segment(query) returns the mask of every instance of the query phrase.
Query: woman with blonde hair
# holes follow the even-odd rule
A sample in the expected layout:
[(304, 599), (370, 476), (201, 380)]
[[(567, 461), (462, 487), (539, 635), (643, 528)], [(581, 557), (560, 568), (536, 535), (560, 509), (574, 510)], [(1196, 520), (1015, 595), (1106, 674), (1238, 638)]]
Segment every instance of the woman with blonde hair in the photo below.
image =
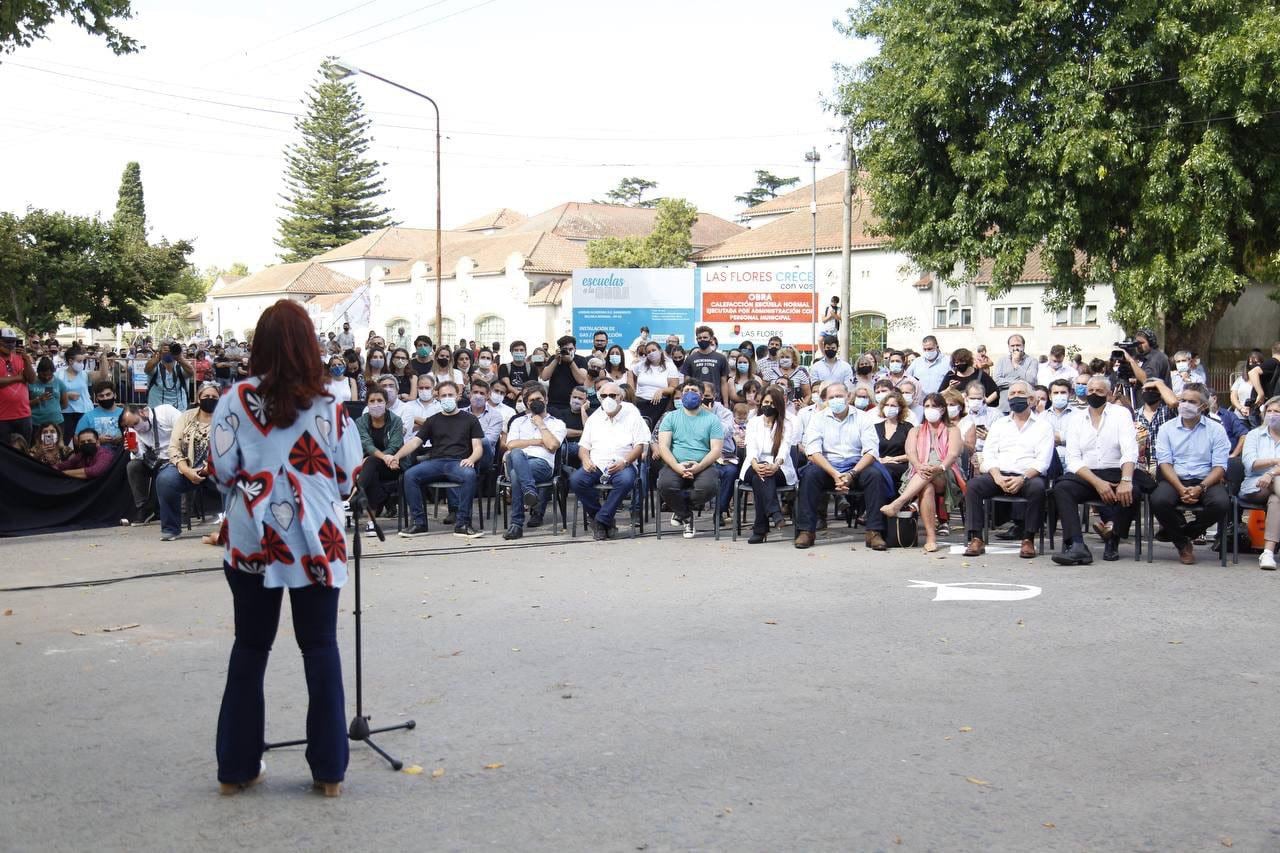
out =
[(795, 403), (797, 408), (809, 405), (812, 401), (812, 379), (807, 369), (801, 365), (798, 353), (794, 347), (784, 346), (778, 350), (776, 366), (768, 366), (763, 370), (761, 378), (767, 384), (783, 379), (787, 380), (788, 396), (788, 403)]
[(948, 473), (955, 473), (959, 479), (957, 462), (963, 445), (956, 425), (949, 421), (946, 401), (942, 394), (933, 393), (926, 396), (924, 402), (924, 422), (911, 430), (906, 443), (906, 452), (910, 465), (908, 480), (899, 497), (880, 509), (886, 517), (894, 517), (911, 501), (918, 496), (921, 520), (924, 526), (926, 535), (925, 554), (937, 551), (936, 530), (937, 526), (936, 505), (938, 495), (945, 495)]

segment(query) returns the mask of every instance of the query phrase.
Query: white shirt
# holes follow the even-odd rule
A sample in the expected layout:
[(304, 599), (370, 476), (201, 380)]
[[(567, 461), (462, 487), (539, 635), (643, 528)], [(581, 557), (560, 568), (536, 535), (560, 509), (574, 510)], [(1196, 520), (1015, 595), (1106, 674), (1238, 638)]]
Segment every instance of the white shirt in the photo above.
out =
[(351, 401), (352, 397), (351, 386), (351, 380), (346, 376), (337, 378), (330, 378), (327, 383), (328, 391), (334, 398), (335, 403), (339, 404)]
[(624, 402), (612, 418), (602, 409), (598, 409), (587, 418), (578, 445), (590, 451), (593, 464), (603, 469), (627, 457), (635, 446), (650, 444), (651, 436), (638, 409), (632, 404)]
[(823, 358), (814, 361), (808, 368), (811, 378), (815, 382), (842, 382), (848, 384), (853, 384), (854, 380), (853, 370), (847, 361), (837, 358), (833, 363)]
[(1040, 364), (1037, 373), (1037, 384), (1048, 388), (1055, 379), (1061, 378), (1073, 381), (1078, 374), (1078, 370), (1072, 365), (1064, 361), (1055, 371), (1050, 360)]
[[(172, 405), (162, 404), (151, 410), (154, 429), (148, 429), (144, 432), (135, 428), (138, 442), (138, 451), (132, 454), (133, 459), (142, 459), (146, 449), (158, 449), (162, 454), (161, 459), (165, 458), (170, 441), (172, 429), (181, 415), (180, 411)], [(143, 423), (149, 423), (145, 413), (147, 409), (140, 409), (139, 413), (143, 418)]]
[(1013, 472), (1020, 475), (1029, 469), (1034, 469), (1042, 474), (1048, 469), (1055, 447), (1052, 427), (1045, 418), (1031, 414), (1021, 429), (1013, 419), (1013, 415), (1003, 416), (989, 427), (983, 455), (983, 465), (986, 472)]
[(1095, 430), (1090, 411), (1080, 412), (1067, 419), (1065, 426), (1066, 452), (1066, 470), (1076, 473), (1085, 468), (1093, 470), (1120, 468), (1124, 463), (1137, 463), (1138, 453), (1136, 430), (1131, 413), (1123, 407), (1115, 404), (1108, 404), (1103, 408), (1101, 421)]
[[(543, 440), (543, 432), (533, 421), (531, 416), (525, 414), (512, 421), (506, 430), (507, 441)], [(542, 415), (543, 425), (562, 444), (568, 430), (564, 422), (548, 413)], [(540, 443), (521, 448), (530, 459), (539, 459), (550, 465), (554, 464), (555, 453)]]
[(344, 332), (338, 334), (336, 339), (338, 343), (344, 350), (353, 349), (355, 344), (355, 336), (348, 332)]
[(862, 437), (864, 419), (856, 410), (850, 409), (842, 421), (828, 408), (813, 413), (804, 434), (804, 450), (806, 455), (821, 453), (837, 470), (844, 472), (852, 469), (864, 452)]
[(779, 466), (788, 485), (793, 485), (798, 481), (791, 452), (791, 446), (795, 443), (797, 422), (795, 417), (785, 417), (783, 421), (783, 438), (776, 455), (773, 452), (774, 432), (763, 416), (755, 416), (748, 421), (746, 429), (746, 451), (745, 460), (740, 470), (739, 479), (744, 481), (753, 461)]
[(420, 428), (422, 422), (441, 411), (440, 403), (434, 398), (425, 404), (418, 398), (402, 404), (402, 408), (398, 414), (405, 426), (406, 436)]
[[(978, 414), (967, 414), (959, 420), (958, 428), (962, 438), (967, 435), (968, 431), (980, 426), (989, 428), (997, 420), (1001, 417), (1000, 411), (993, 406), (987, 406)], [(975, 441), (975, 452), (981, 453), (985, 446), (985, 440), (979, 437)]]
[(669, 387), (669, 380), (678, 380), (680, 375), (673, 362), (667, 357), (665, 369), (661, 364), (656, 366), (649, 363), (646, 359), (643, 363), (635, 365), (632, 370), (636, 380), (635, 395), (637, 400), (649, 402), (659, 390), (664, 390)]

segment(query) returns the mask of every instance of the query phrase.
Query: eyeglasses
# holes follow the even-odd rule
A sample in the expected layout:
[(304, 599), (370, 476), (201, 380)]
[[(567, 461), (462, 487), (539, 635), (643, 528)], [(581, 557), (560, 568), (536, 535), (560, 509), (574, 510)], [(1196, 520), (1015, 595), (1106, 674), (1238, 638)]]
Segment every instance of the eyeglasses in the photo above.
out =
[(597, 396), (602, 399), (618, 399), (620, 396), (620, 394), (614, 393), (598, 393)]

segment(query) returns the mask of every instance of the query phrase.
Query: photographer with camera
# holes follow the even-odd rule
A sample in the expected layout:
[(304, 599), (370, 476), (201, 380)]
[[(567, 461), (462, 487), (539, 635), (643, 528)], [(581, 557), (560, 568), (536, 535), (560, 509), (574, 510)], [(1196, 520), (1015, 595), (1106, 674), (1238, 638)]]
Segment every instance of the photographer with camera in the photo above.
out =
[(1144, 328), (1137, 331), (1130, 340), (1116, 342), (1116, 346), (1121, 350), (1136, 382), (1130, 384), (1141, 384), (1152, 378), (1159, 379), (1167, 386), (1172, 387), (1171, 365), (1168, 356), (1158, 348), (1158, 342), (1154, 331)]
[(195, 369), (184, 356), (182, 345), (176, 342), (171, 342), (166, 345), (162, 344), (144, 365), (148, 378), (147, 403), (153, 410), (162, 405), (170, 405), (181, 411), (188, 409), (188, 383), (195, 377)]
[(565, 335), (557, 340), (558, 352), (543, 366), (539, 375), (540, 380), (548, 386), (548, 411), (558, 419), (567, 420), (566, 416), (571, 414), (570, 405), (570, 398), (575, 387), (590, 385), (590, 378), (587, 371), (588, 363), (587, 359), (576, 354), (576, 339), (571, 335)]
[(13, 329), (0, 329), (0, 393), (0, 442), (7, 444), (12, 434), (19, 434), (24, 440), (30, 438), (32, 423), (28, 384), (37, 381), (36, 370), (30, 357)]

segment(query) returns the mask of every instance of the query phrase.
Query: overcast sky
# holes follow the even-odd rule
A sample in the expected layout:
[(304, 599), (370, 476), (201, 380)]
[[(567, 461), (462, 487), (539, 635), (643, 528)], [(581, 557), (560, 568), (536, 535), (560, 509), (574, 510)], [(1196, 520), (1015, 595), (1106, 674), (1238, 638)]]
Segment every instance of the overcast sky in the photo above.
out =
[[(116, 58), (103, 43), (64, 23), (51, 28), (49, 39), (0, 59), (0, 150), (5, 154), (0, 208), (19, 213), (28, 206), (111, 215), (122, 170), (129, 159), (141, 162), (151, 237), (194, 238), (194, 261), (201, 266), (245, 261), (253, 270), (274, 262), (283, 147), (295, 138), (291, 120), (324, 55), (335, 55), (433, 96), (443, 115), (443, 216), (446, 229), (504, 205), (531, 215), (566, 201), (591, 201), (631, 174), (659, 181), (659, 194), (686, 197), (701, 209), (732, 219), (739, 207), (732, 199), (752, 185), (754, 168), (810, 178), (803, 152), (816, 145), (822, 157), (819, 176), (841, 168), (835, 121), (820, 105), (833, 86), (832, 63), (858, 61), (869, 48), (838, 35), (831, 24), (849, 3), (836, 0), (652, 0), (640, 4), (611, 0), (167, 0), (134, 0), (136, 17), (122, 26), (147, 46), (140, 54)], [(372, 79), (355, 78), (373, 122), (373, 155), (385, 162), (386, 202), (400, 223), (426, 227), (434, 225), (433, 122), (429, 104)]]

